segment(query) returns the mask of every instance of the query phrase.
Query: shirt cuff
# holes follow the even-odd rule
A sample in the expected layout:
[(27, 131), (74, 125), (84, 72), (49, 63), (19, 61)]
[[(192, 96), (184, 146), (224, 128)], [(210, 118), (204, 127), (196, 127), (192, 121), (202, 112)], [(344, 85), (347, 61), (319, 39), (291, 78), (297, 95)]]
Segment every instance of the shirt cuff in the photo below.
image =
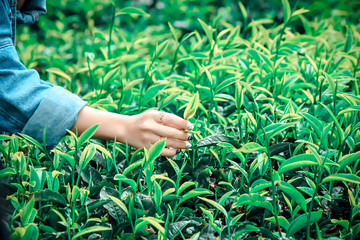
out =
[[(66, 134), (66, 130), (71, 128), (75, 123), (79, 112), (87, 103), (76, 95), (71, 93), (63, 88), (55, 85), (49, 92), (49, 93), (41, 102), (33, 114), (24, 127), (21, 133), (31, 136), (42, 144), (53, 147), (58, 144), (63, 136)], [(46, 142), (43, 142), (43, 134), (46, 129)]]

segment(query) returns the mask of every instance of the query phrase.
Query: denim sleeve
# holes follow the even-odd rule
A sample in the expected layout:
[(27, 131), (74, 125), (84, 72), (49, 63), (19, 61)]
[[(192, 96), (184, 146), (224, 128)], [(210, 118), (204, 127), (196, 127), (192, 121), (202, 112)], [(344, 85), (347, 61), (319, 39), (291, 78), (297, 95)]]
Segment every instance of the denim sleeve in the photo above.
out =
[[(35, 70), (29, 70), (20, 62), (11, 38), (11, 23), (8, 14), (8, 10), (3, 0), (0, 0), (0, 130), (12, 133), (23, 133), (29, 135), (43, 144), (50, 146), (56, 145), (66, 133), (66, 129), (70, 129), (75, 124), (78, 113), (86, 104), (82, 99), (62, 88), (41, 80), (38, 74)], [(43, 143), (43, 133), (46, 128), (46, 143)]]

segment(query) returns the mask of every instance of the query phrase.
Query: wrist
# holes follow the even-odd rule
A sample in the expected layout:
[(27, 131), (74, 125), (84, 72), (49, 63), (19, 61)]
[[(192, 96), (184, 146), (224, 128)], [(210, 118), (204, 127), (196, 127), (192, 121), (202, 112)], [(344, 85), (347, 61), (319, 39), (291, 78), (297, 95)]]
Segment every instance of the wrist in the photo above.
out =
[(131, 125), (130, 124), (130, 120), (131, 116), (117, 114), (116, 119), (113, 123), (114, 125), (113, 129), (115, 130), (115, 135), (116, 141), (121, 142), (125, 144), (128, 142), (128, 137), (130, 133), (131, 135), (130, 129), (129, 129)]

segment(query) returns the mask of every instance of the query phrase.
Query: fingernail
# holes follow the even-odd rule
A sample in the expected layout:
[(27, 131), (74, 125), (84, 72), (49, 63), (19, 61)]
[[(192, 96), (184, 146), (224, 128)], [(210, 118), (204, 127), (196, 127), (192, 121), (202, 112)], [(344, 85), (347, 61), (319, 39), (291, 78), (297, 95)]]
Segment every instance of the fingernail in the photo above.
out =
[(179, 154), (181, 151), (179, 148), (176, 152), (176, 154)]
[(190, 134), (189, 133), (187, 140), (192, 140), (193, 138), (194, 137)]
[(186, 142), (186, 148), (191, 148), (192, 146), (192, 144), (188, 142)]
[(187, 123), (187, 127), (189, 130), (193, 130), (194, 127), (192, 123), (188, 121)]

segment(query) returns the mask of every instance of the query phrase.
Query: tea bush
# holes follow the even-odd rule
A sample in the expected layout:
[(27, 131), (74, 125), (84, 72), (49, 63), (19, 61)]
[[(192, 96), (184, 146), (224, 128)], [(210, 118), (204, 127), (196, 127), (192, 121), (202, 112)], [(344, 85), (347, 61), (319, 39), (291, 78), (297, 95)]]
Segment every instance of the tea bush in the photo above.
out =
[(24, 135), (2, 135), (0, 176), (8, 205), (9, 227), (12, 239), (314, 239), (358, 239), (360, 230), (359, 176), (360, 148), (360, 97), (359, 93), (360, 45), (359, 5), (357, 1), (313, 1), (290, 2), (286, 0), (269, 2), (192, 0), (172, 1), (65, 1), (48, 1), (49, 13), (35, 26), (19, 27), (17, 48), (26, 67), (37, 69), (43, 78), (82, 96), (91, 107), (123, 114), (135, 114), (150, 109), (167, 111), (189, 119), (194, 124), (192, 149), (183, 151), (174, 158), (158, 157), (164, 145), (164, 139), (149, 149), (134, 150), (123, 144), (90, 139), (98, 126), (90, 128), (80, 136), (70, 133), (52, 150), (40, 145), (36, 140)]

